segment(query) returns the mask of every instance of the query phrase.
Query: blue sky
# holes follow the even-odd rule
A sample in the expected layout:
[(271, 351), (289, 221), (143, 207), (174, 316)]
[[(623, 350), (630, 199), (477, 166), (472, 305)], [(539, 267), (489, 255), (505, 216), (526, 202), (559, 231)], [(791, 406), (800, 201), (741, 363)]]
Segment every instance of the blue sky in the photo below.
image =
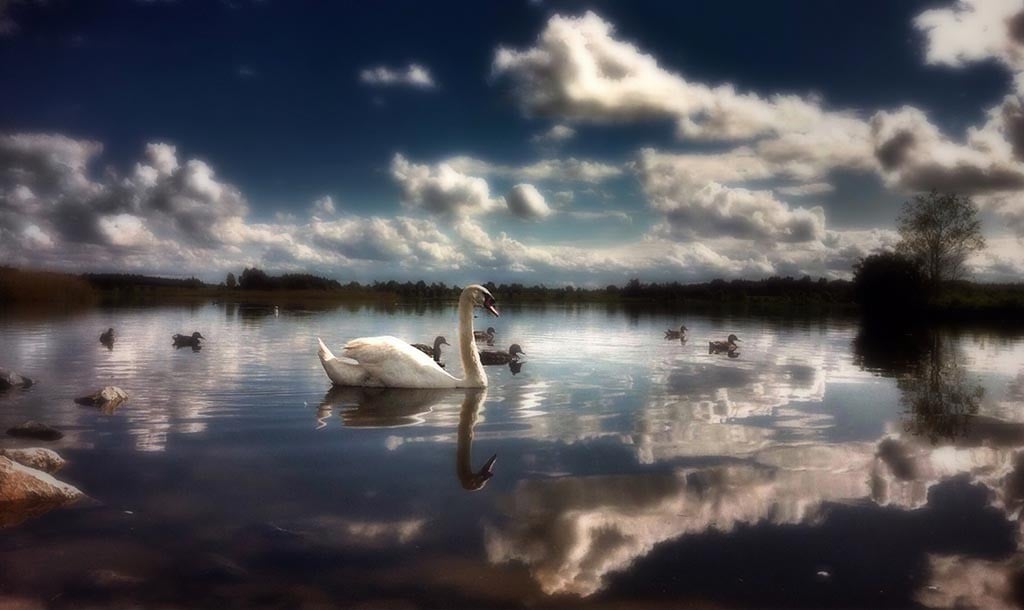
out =
[(1021, 102), (1024, 62), (1024, 4), (1019, 0), (903, 2), (423, 2), (313, 3), (277, 1), (15, 1), (0, 5), (0, 184), (0, 261), (75, 270), (121, 270), (218, 278), (245, 265), (323, 273), (341, 279), (427, 279), (599, 284), (631, 278), (692, 280), (794, 273), (844, 278), (857, 257), (894, 243), (893, 220), (906, 197), (932, 187), (971, 193), (981, 209), (991, 247), (972, 262), (979, 278), (1017, 278), (1024, 266), (1020, 237), (1024, 222)]

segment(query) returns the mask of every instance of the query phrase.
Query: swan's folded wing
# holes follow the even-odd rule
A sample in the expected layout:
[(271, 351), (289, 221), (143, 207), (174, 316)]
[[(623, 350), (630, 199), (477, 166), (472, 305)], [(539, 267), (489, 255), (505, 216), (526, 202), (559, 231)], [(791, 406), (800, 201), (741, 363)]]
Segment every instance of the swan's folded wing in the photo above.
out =
[(409, 344), (391, 336), (355, 338), (344, 345), (342, 352), (344, 356), (355, 360), (371, 375), (384, 381), (385, 385), (396, 387), (427, 387), (442, 380), (454, 380), (455, 378), (439, 367), (433, 359)]
[(364, 365), (378, 364), (387, 361), (413, 359), (421, 359), (431, 362), (424, 354), (407, 343), (391, 336), (378, 336), (374, 337), (364, 337), (351, 340), (343, 346), (342, 351), (345, 356), (355, 360)]

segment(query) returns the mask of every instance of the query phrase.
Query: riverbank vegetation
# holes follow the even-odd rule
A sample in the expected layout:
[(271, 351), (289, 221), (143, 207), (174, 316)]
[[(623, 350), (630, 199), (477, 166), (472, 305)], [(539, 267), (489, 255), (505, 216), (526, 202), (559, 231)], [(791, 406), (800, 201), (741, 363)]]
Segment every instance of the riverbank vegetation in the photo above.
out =
[(968, 197), (933, 191), (913, 197), (905, 203), (896, 224), (901, 240), (895, 250), (874, 253), (860, 260), (854, 267), (853, 296), (868, 321), (906, 320), (1006, 320), (1020, 323), (1024, 316), (1024, 283), (976, 283), (965, 280), (967, 259), (972, 254), (985, 248), (976, 206)]
[[(855, 281), (805, 277), (772, 277), (759, 280), (716, 280), (701, 283), (647, 282), (634, 279), (625, 284), (593, 288), (532, 286), (521, 284), (485, 284), (503, 304), (558, 303), (613, 303), (642, 307), (690, 310), (710, 309), (754, 313), (856, 313), (860, 307), (870, 316), (887, 316), (894, 311), (931, 313), (941, 317), (997, 317), (1024, 314), (1024, 284), (981, 284), (958, 280), (945, 282), (939, 290), (931, 291), (919, 270), (909, 258), (897, 253), (881, 253), (867, 257), (855, 270)], [(43, 271), (20, 270), (0, 267), (0, 305), (30, 305), (41, 303), (60, 307), (186, 304), (216, 302), (289, 306), (326, 306), (349, 303), (442, 303), (456, 300), (462, 287), (443, 283), (403, 282), (345, 283), (309, 274), (270, 275), (258, 269), (244, 269), (234, 283), (208, 284), (194, 278), (180, 279), (127, 274), (91, 274), (75, 275)]]
[(96, 290), (82, 277), (62, 273), (42, 271), (26, 271), (0, 265), (0, 304), (16, 304), (42, 309), (83, 307), (95, 304), (99, 298)]

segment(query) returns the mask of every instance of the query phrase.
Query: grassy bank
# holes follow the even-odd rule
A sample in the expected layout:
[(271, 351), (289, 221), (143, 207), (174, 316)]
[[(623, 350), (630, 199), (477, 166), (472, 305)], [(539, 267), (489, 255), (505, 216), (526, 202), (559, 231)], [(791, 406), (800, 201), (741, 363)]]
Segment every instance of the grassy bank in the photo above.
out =
[(49, 309), (70, 309), (86, 307), (96, 304), (99, 299), (99, 294), (91, 285), (80, 277), (62, 273), (14, 269), (10, 267), (0, 267), (0, 305), (16, 307), (27, 307)]
[(125, 286), (98, 291), (99, 301), (104, 306), (158, 305), (177, 304), (188, 305), (212, 302), (224, 302), (287, 307), (320, 306), (335, 304), (393, 302), (397, 299), (395, 295), (364, 290), (356, 291), (343, 289), (333, 290), (312, 290), (308, 289), (286, 290), (231, 290), (214, 286), (205, 286), (197, 288), (183, 288), (136, 286)]

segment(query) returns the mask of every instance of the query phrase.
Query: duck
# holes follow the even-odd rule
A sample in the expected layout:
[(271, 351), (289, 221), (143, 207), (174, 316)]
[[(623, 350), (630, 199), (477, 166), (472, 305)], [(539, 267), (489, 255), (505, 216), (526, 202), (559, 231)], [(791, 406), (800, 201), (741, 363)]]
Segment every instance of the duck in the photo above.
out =
[(318, 355), (327, 376), (335, 385), (346, 386), (437, 389), (456, 388), (486, 388), (488, 383), (478, 352), (473, 343), (473, 310), (480, 307), (495, 317), (500, 316), (493, 294), (478, 283), (465, 287), (459, 297), (458, 312), (458, 344), (464, 377), (458, 378), (439, 367), (433, 359), (410, 344), (391, 336), (364, 337), (350, 340), (342, 348), (341, 355), (335, 356), (319, 337), (318, 340)]
[(741, 341), (735, 334), (730, 334), (726, 341), (709, 341), (709, 353), (733, 352), (738, 349), (736, 343)]
[(432, 347), (426, 344), (412, 344), (412, 346), (434, 359), (434, 361), (440, 363), (441, 349), (441, 345), (449, 345), (444, 336), (438, 335), (435, 339)]
[(200, 340), (205, 340), (205, 338), (197, 331), (191, 334), (191, 336), (178, 334), (173, 335), (172, 339), (175, 347), (191, 347), (196, 348), (201, 347)]
[(480, 341), (484, 341), (489, 344), (492, 344), (496, 333), (495, 327), (488, 327), (486, 331), (474, 331), (473, 336), (475, 340)]
[(665, 339), (680, 339), (684, 337), (688, 329), (685, 325), (681, 325), (678, 330), (670, 329), (665, 330)]
[(507, 352), (501, 351), (480, 351), (480, 356), (481, 362), (485, 365), (504, 365), (519, 360), (519, 355), (526, 355), (519, 344), (512, 344)]
[(113, 344), (115, 339), (114, 328), (108, 328), (108, 330), (104, 332), (100, 335), (99, 340), (103, 345), (109, 346)]

